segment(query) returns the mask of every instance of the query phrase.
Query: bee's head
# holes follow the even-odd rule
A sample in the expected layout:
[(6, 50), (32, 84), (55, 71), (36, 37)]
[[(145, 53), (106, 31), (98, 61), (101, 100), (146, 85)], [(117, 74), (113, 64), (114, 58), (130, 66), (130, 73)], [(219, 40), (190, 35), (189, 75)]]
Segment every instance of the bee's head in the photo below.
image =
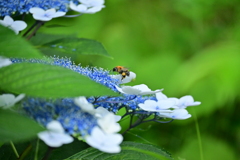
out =
[(115, 71), (118, 71), (117, 67), (115, 67), (111, 70)]

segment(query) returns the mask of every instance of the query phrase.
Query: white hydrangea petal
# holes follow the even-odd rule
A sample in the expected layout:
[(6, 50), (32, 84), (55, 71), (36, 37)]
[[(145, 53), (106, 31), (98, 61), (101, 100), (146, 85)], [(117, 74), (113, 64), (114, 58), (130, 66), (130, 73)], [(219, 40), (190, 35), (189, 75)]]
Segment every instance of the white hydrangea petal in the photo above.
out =
[(122, 77), (120, 74), (121, 79), (120, 77), (120, 79), (122, 84), (131, 82), (132, 81), (136, 79), (136, 74), (135, 73), (130, 71), (129, 76), (127, 76), (122, 80), (121, 81)]
[(63, 16), (67, 13), (65, 12), (56, 12), (56, 10), (57, 9), (53, 8), (46, 10), (46, 11), (40, 8), (35, 7), (33, 8), (32, 8), (28, 11), (31, 11), (29, 12), (33, 14), (33, 18), (37, 20), (44, 21), (48, 21), (52, 19), (52, 18), (61, 17), (59, 16)]
[(82, 109), (82, 110), (91, 114), (95, 114), (95, 109), (93, 105), (87, 101), (87, 99), (83, 96), (79, 96), (81, 97), (78, 97), (74, 99), (74, 103)]
[(95, 148), (99, 148), (101, 145), (101, 143), (103, 139), (105, 136), (104, 132), (98, 127), (94, 127), (92, 130), (91, 135), (86, 137), (86, 142), (91, 146)]
[(56, 12), (56, 9), (55, 8), (51, 8), (51, 9), (46, 10), (44, 14), (48, 16), (48, 17), (52, 17)]
[[(147, 100), (143, 103), (138, 104), (138, 106), (142, 109), (146, 111), (154, 112), (169, 113), (173, 111), (167, 109), (171, 108), (167, 106), (167, 107), (163, 105), (165, 104), (163, 103), (162, 102), (159, 106), (159, 103), (153, 100)], [(166, 105), (170, 105), (167, 103), (165, 103)]]
[(120, 134), (108, 134), (107, 136), (109, 141), (106, 141), (106, 144), (110, 145), (113, 144), (119, 144), (117, 145), (121, 144), (121, 143), (123, 139), (122, 135)]
[(143, 91), (151, 91), (148, 87), (148, 86), (144, 84), (139, 84), (141, 85), (136, 85), (132, 87), (138, 89), (140, 90)]
[(104, 4), (104, 0), (79, 0), (79, 2), (87, 6), (87, 7), (91, 7), (103, 5)]
[(123, 138), (122, 135), (118, 134), (111, 134), (107, 136), (106, 142), (104, 146), (102, 146), (100, 150), (104, 152), (113, 153), (119, 153), (121, 151), (121, 147), (118, 145), (122, 142)]
[(2, 20), (0, 20), (0, 25), (1, 25), (5, 27), (9, 26)]
[(186, 109), (176, 109), (171, 113), (160, 113), (161, 116), (169, 118), (181, 120), (186, 119), (191, 117), (191, 113), (190, 115)]
[(115, 122), (117, 122), (121, 120), (121, 116), (117, 115), (115, 115)]
[(194, 102), (194, 100), (192, 96), (188, 95), (186, 96), (184, 96), (179, 99), (180, 102), (186, 102), (190, 103)]
[(135, 88), (131, 86), (123, 86), (122, 89), (123, 93), (127, 94), (136, 95), (140, 94), (141, 92), (141, 90), (137, 88)]
[(123, 86), (120, 88), (116, 86), (117, 90), (122, 93), (134, 95), (140, 95), (153, 94), (159, 92), (163, 91), (162, 90), (158, 90), (152, 91), (144, 84), (139, 84), (141, 85), (129, 86)]
[[(110, 113), (112, 112), (110, 112), (106, 109), (102, 107), (97, 107), (99, 108), (95, 109), (95, 115), (97, 118), (101, 118), (105, 116)], [(114, 115), (115, 119), (115, 122), (118, 122), (121, 118), (122, 117), (118, 115)]]
[(3, 20), (5, 24), (5, 26), (11, 26), (14, 21), (10, 16), (5, 16)]
[(13, 105), (19, 101), (24, 98), (25, 95), (24, 94), (20, 94), (20, 95), (16, 97), (12, 94), (3, 94), (1, 95), (0, 96), (0, 107), (4, 108), (5, 109), (12, 107)]
[(83, 13), (85, 13), (87, 11), (87, 7), (84, 5), (81, 4), (77, 6), (77, 10), (76, 11)]
[(118, 91), (122, 93), (124, 93), (122, 89), (123, 88), (121, 88), (117, 86), (115, 86)]
[(148, 88), (148, 86), (144, 84), (139, 84), (141, 85), (136, 85), (132, 87), (138, 89), (141, 91), (140, 95), (153, 94), (159, 92), (163, 91), (162, 90), (158, 90), (152, 91), (152, 90)]
[(38, 133), (38, 137), (45, 142), (48, 146), (53, 147), (60, 147), (61, 145), (71, 143), (73, 140), (73, 138), (69, 135), (65, 133), (64, 134), (64, 130), (60, 122), (53, 120), (47, 124), (47, 131), (45, 131)]
[(51, 132), (47, 131), (42, 132), (38, 133), (38, 137), (45, 142), (48, 146), (53, 147), (59, 147), (63, 145), (63, 144), (67, 144), (72, 142), (73, 140), (74, 139), (70, 136), (66, 134), (60, 133)]
[(194, 106), (199, 105), (202, 103), (198, 101), (195, 102), (191, 104), (193, 105), (190, 106)]
[(71, 1), (69, 6), (70, 8), (71, 9), (75, 11), (78, 11), (77, 5)]
[(122, 75), (118, 74), (119, 75), (110, 75), (112, 79), (113, 78), (119, 80), (119, 82), (122, 82), (120, 84), (128, 83), (136, 79), (136, 74), (135, 73), (130, 71), (130, 72), (129, 76), (127, 76), (123, 79), (122, 80)]
[(104, 8), (104, 6), (95, 6), (97, 7), (92, 7), (86, 10), (85, 13), (92, 14), (96, 13), (97, 12), (101, 11), (102, 8)]
[(121, 130), (121, 126), (117, 123), (116, 123), (115, 119), (115, 115), (112, 113), (110, 113), (105, 116), (99, 119), (97, 120), (99, 121), (97, 121), (102, 130), (106, 133), (108, 133), (108, 134), (117, 132)]
[(66, 13), (67, 12), (61, 12), (59, 11), (55, 13), (52, 17), (53, 18), (64, 16)]
[(164, 109), (174, 108), (172, 107), (175, 105), (175, 101), (173, 101), (168, 99), (166, 100), (161, 100), (157, 102), (159, 108)]
[(188, 95), (186, 96), (184, 96), (179, 99), (178, 107), (181, 108), (185, 108), (189, 106), (194, 106), (199, 105), (202, 103), (200, 102), (194, 102), (194, 100), (192, 96)]
[(59, 122), (55, 120), (52, 121), (48, 123), (46, 128), (51, 131), (60, 133), (64, 133), (64, 130), (60, 122)]
[(139, 94), (139, 95), (143, 95), (154, 94), (162, 91), (164, 89), (158, 89), (160, 90), (150, 91), (144, 91)]
[(106, 109), (102, 107), (97, 107), (99, 108), (95, 109), (95, 116), (99, 118), (103, 117), (109, 113), (110, 112)]
[(104, 152), (113, 153), (119, 153), (121, 149), (119, 146), (123, 139), (122, 135), (118, 134), (104, 134), (104, 132), (98, 127), (94, 127), (92, 131), (91, 135), (86, 137), (86, 142), (91, 146), (100, 150)]
[(37, 14), (33, 14), (33, 18), (36, 20), (44, 21), (48, 21), (52, 19), (52, 17), (47, 17), (43, 15)]
[(70, 2), (70, 8), (75, 11), (77, 12), (84, 13), (87, 11), (87, 6), (83, 5), (84, 4), (77, 5), (72, 2)]
[(23, 21), (14, 21), (11, 26), (12, 29), (18, 31), (24, 30), (27, 26), (27, 24)]
[(4, 94), (0, 95), (0, 107), (7, 108), (8, 108), (14, 105), (15, 96), (12, 94)]
[(11, 60), (8, 58), (6, 58), (2, 56), (0, 56), (0, 68), (3, 67), (7, 66), (12, 64)]
[(143, 103), (138, 104), (138, 106), (142, 109), (146, 111), (156, 111), (157, 103), (156, 101), (152, 100), (147, 100)]
[(25, 94), (21, 94), (19, 95), (15, 98), (14, 103), (16, 103), (23, 99), (25, 96)]
[(165, 100), (169, 98), (164, 94), (162, 92), (158, 92), (157, 94), (156, 92), (156, 97), (158, 101), (161, 100)]
[(43, 15), (45, 12), (46, 11), (41, 8), (35, 7), (32, 8), (28, 11), (33, 14)]

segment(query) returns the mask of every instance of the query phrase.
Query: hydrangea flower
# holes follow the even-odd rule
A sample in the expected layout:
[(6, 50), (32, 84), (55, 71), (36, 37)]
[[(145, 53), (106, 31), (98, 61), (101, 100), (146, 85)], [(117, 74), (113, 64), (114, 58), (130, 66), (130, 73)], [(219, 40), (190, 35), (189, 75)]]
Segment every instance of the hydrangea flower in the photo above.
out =
[(120, 88), (117, 85), (116, 87), (118, 91), (125, 94), (138, 95), (142, 95), (153, 94), (159, 92), (163, 91), (161, 90), (163, 89), (159, 90), (152, 91), (144, 84), (140, 84), (142, 85), (128, 86), (124, 86)]
[(86, 142), (93, 147), (98, 149), (104, 152), (113, 153), (119, 153), (121, 150), (120, 146), (119, 146), (123, 139), (122, 135), (118, 134), (107, 134), (102, 131), (99, 127), (94, 127), (90, 136), (86, 137)]
[(1, 17), (9, 15), (7, 16), (10, 16), (16, 14), (20, 14), (29, 13), (29, 10), (34, 7), (43, 8), (41, 9), (47, 10), (53, 8), (54, 8), (59, 11), (66, 12), (68, 11), (69, 1), (70, 0), (7, 0), (3, 0), (1, 1), (0, 2), (0, 15)]
[(189, 95), (181, 97), (180, 99), (173, 97), (168, 98), (167, 96), (162, 93), (156, 93), (156, 96), (158, 100), (170, 100), (175, 101), (175, 107), (173, 108), (178, 108), (183, 109), (188, 107), (189, 106), (196, 106), (201, 104), (201, 102), (196, 101), (195, 103), (193, 97)]
[(56, 13), (56, 10), (54, 8), (46, 10), (45, 10), (41, 8), (36, 7), (32, 8), (28, 11), (33, 14), (33, 18), (37, 20), (44, 21), (48, 21), (52, 19), (53, 18), (64, 16), (67, 13), (65, 12), (57, 11)]
[(116, 133), (121, 129), (120, 125), (117, 123), (121, 118), (121, 116), (114, 115), (123, 107), (126, 109), (126, 113), (122, 117), (131, 116), (131, 117), (135, 116), (139, 118), (135, 123), (131, 121), (129, 126), (136, 126), (144, 122), (153, 121), (161, 123), (166, 123), (173, 120), (167, 121), (163, 118), (178, 119), (185, 119), (192, 116), (184, 109), (180, 109), (177, 107), (178, 101), (174, 98), (168, 98), (158, 90), (152, 91), (144, 84), (131, 87), (129, 85), (125, 91), (124, 87), (120, 88), (121, 81), (115, 78), (110, 74), (109, 70), (105, 70), (101, 68), (93, 67), (83, 67), (79, 65), (76, 65), (68, 59), (64, 58), (51, 57), (50, 61), (46, 60), (28, 59), (12, 59), (13, 63), (29, 62), (32, 63), (41, 63), (60, 66), (70, 69), (80, 74), (88, 77), (94, 81), (103, 85), (109, 88), (115, 92), (122, 93), (115, 97), (108, 96), (92, 97), (66, 98), (54, 100), (49, 100), (34, 98), (27, 98), (22, 104), (22, 108), (26, 113), (28, 115), (44, 126), (55, 120), (62, 124), (66, 134), (70, 135), (79, 139), (84, 140), (90, 145), (102, 151), (112, 153), (120, 152), (120, 147), (119, 145), (122, 141), (122, 136)]
[(79, 0), (80, 3), (82, 3), (77, 5), (71, 1), (70, 4), (71, 5), (69, 7), (73, 10), (81, 13), (85, 13), (92, 14), (98, 12), (103, 8), (106, 7), (102, 4), (104, 4), (104, 0)]
[(3, 67), (7, 66), (12, 64), (12, 61), (8, 58), (6, 58), (2, 56), (0, 56), (0, 68)]
[(48, 146), (53, 147), (59, 147), (63, 145), (63, 144), (67, 144), (73, 142), (73, 138), (69, 135), (65, 133), (63, 128), (61, 124), (58, 121), (54, 120), (50, 122), (49, 122), (46, 127), (49, 130), (38, 133), (38, 137), (45, 142)]
[(130, 71), (130, 72), (129, 76), (127, 76), (123, 79), (122, 80), (122, 75), (118, 74), (119, 75), (110, 75), (112, 78), (117, 79), (119, 80), (120, 84), (128, 83), (136, 79), (136, 74), (135, 73)]
[(18, 102), (24, 98), (25, 96), (25, 94), (21, 94), (16, 97), (14, 96), (16, 95), (10, 94), (3, 94), (1, 95), (0, 96), (0, 107), (6, 109), (7, 109), (13, 106)]
[(20, 20), (15, 21), (9, 16), (5, 16), (3, 20), (0, 20), (0, 24), (6, 27), (7, 27), (12, 30), (17, 34), (20, 32), (18, 31), (24, 30), (27, 26), (27, 25), (24, 21), (20, 21)]

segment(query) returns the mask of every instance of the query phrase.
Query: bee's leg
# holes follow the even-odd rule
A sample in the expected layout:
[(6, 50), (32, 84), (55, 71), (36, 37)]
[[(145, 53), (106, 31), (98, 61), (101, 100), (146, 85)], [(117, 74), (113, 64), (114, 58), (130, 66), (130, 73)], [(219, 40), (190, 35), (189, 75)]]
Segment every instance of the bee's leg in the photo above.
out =
[(123, 80), (126, 76), (127, 75), (122, 75), (122, 79), (120, 80)]

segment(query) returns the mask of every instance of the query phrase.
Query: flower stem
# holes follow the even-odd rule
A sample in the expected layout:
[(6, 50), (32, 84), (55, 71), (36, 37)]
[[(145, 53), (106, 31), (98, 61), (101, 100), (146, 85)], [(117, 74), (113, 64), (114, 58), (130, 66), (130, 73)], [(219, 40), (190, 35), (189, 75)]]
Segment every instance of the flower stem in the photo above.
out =
[(204, 160), (203, 153), (202, 144), (200, 131), (198, 123), (197, 115), (196, 114), (194, 109), (193, 111), (194, 119), (196, 127), (196, 129), (198, 140), (199, 145), (200, 153), (201, 160)]
[(32, 145), (30, 143), (28, 146), (23, 152), (18, 159), (20, 160), (24, 160), (28, 154), (29, 154), (32, 149)]
[(133, 115), (131, 115), (130, 118), (130, 124), (127, 130), (126, 130), (121, 134), (123, 135), (131, 129), (141, 124), (146, 117), (144, 116), (146, 115), (142, 115), (139, 119), (136, 120), (134, 124), (132, 124), (133, 119)]
[(36, 27), (33, 31), (27, 38), (27, 40), (31, 39), (36, 33), (39, 28), (45, 23), (41, 21), (37, 21), (37, 26)]
[(24, 34), (23, 35), (24, 38), (38, 23), (38, 21), (36, 21)]
[(17, 158), (19, 158), (19, 155), (12, 141), (10, 141), (11, 146)]
[(45, 154), (42, 160), (47, 160), (49, 157), (54, 148), (52, 147), (48, 147), (48, 149)]
[(39, 144), (39, 139), (37, 139), (36, 148), (35, 155), (34, 156), (34, 160), (38, 160), (38, 156)]

